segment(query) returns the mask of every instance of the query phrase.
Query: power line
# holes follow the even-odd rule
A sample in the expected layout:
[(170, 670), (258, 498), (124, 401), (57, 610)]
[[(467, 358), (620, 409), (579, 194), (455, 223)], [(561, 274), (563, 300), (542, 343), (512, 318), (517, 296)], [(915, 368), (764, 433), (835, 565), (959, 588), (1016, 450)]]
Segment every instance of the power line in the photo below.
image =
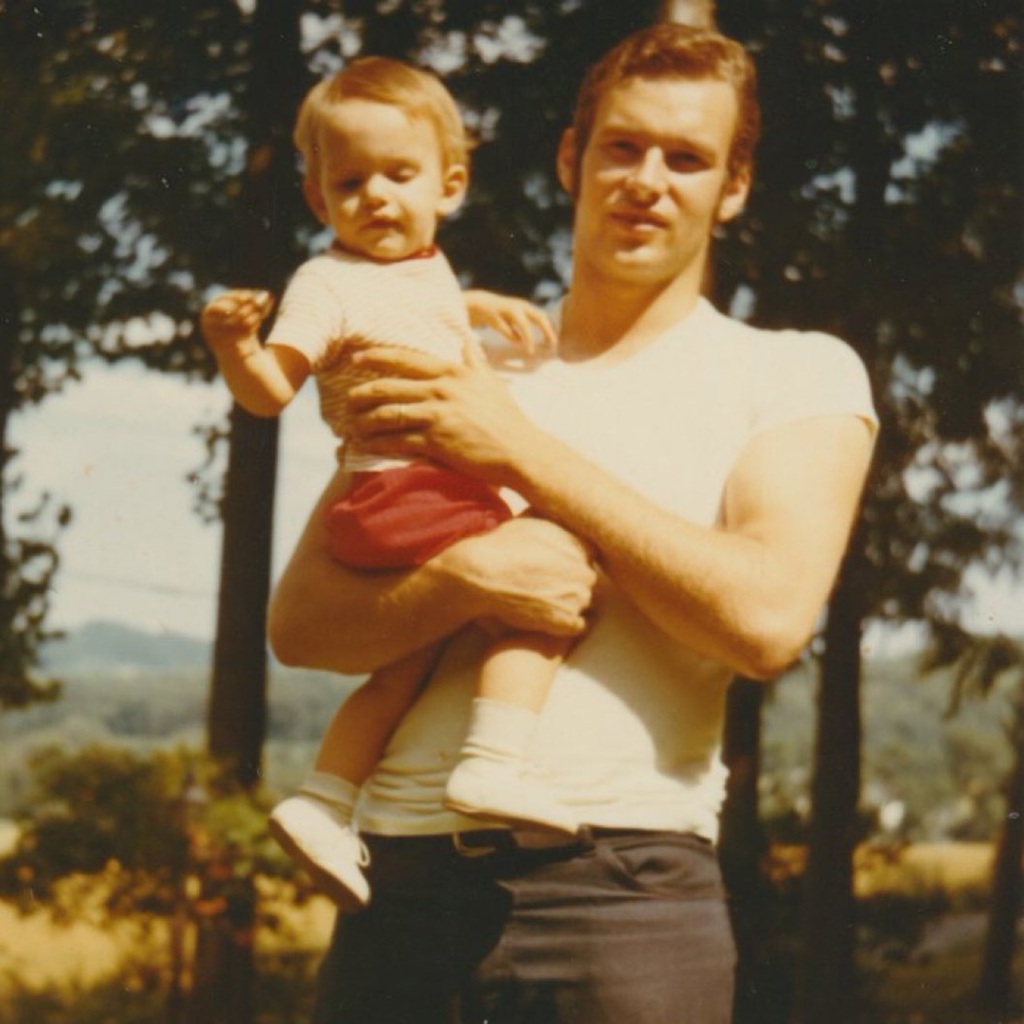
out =
[(133, 590), (162, 594), (168, 596), (212, 600), (216, 597), (214, 590), (201, 590), (163, 583), (157, 583), (104, 574), (61, 569), (59, 579), (81, 580)]

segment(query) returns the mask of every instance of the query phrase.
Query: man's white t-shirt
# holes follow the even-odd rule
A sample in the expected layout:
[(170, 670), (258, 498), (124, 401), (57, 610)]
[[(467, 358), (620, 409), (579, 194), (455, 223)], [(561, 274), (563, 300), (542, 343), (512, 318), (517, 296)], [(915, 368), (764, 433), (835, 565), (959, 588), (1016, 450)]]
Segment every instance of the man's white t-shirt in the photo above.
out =
[[(628, 359), (606, 364), (550, 362), (509, 382), (517, 402), (536, 423), (660, 505), (695, 523), (713, 527), (718, 521), (726, 480), (749, 440), (784, 423), (842, 413), (877, 424), (864, 364), (846, 343), (822, 333), (758, 330), (726, 317), (702, 299), (689, 316)], [(613, 590), (603, 598), (591, 630), (576, 644), (560, 669), (543, 713), (531, 755), (558, 797), (592, 825), (687, 831), (715, 840), (727, 773), (720, 758), (726, 691), (732, 673), (726, 666), (685, 649), (652, 624), (628, 599)], [(480, 828), (479, 822), (443, 809), (442, 792), (465, 733), (480, 660), (492, 638), (470, 629), (455, 639), (430, 683), (398, 729), (360, 801), (360, 826), (364, 831), (391, 834), (425, 834)]]

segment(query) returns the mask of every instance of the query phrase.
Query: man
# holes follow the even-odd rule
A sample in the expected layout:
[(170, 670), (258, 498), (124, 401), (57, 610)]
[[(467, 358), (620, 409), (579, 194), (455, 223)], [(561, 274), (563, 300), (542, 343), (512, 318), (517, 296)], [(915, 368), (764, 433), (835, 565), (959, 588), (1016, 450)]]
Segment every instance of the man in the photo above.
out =
[[(719, 758), (726, 686), (733, 673), (772, 678), (801, 652), (833, 583), (868, 467), (876, 423), (862, 365), (843, 343), (822, 334), (756, 331), (716, 313), (700, 296), (713, 228), (740, 214), (749, 190), (758, 119), (752, 66), (742, 47), (716, 34), (664, 23), (628, 38), (590, 72), (558, 154), (558, 177), (576, 200), (573, 280), (560, 314), (560, 356), (506, 389), (478, 358), (455, 370), (416, 354), (377, 349), (361, 359), (384, 376), (354, 394), (360, 445), (382, 453), (425, 456), (519, 493), (537, 513), (455, 546), (414, 574), (374, 579), (343, 573), (324, 556), (323, 528), (313, 519), (278, 590), (271, 616), (272, 637), (283, 660), (335, 670), (367, 671), (459, 630), (423, 695), (400, 726), (362, 798), (360, 821), (371, 856), (375, 901), (365, 913), (342, 917), (321, 975), (317, 1022), (725, 1024), (731, 1016), (734, 953), (713, 845), (726, 774)], [(532, 754), (561, 798), (586, 824), (572, 842), (524, 827), (505, 832), (443, 809), (443, 786), (467, 722), (477, 660), (488, 642), (482, 630), (463, 628), (484, 617), (551, 634), (583, 634), (559, 672)], [(585, 623), (595, 584), (587, 552), (600, 568), (600, 597)]]

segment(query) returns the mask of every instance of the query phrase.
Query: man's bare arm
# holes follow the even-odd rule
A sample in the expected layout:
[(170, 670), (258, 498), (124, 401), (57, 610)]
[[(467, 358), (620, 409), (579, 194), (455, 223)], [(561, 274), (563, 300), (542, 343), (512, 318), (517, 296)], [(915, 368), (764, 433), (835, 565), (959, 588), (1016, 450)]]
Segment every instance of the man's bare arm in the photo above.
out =
[(753, 678), (772, 679), (797, 658), (810, 637), (833, 584), (848, 538), (870, 460), (873, 430), (852, 414), (819, 417), (775, 428), (749, 443), (727, 484), (724, 522), (717, 530), (697, 525), (654, 505), (583, 460), (572, 461), (552, 448), (536, 460), (521, 485), (526, 496), (596, 546), (607, 574), (657, 625), (692, 649), (715, 658)]
[(874, 429), (855, 415), (825, 416), (776, 428), (751, 442), (728, 483), (724, 526), (708, 528), (667, 512), (528, 421), (483, 364), (451, 368), (425, 356), (378, 351), (363, 354), (380, 371), (395, 374), (360, 387), (352, 394), (363, 447), (381, 453), (426, 455), (494, 483), (514, 487), (536, 508), (594, 546), (608, 575), (662, 629), (695, 651), (717, 659), (744, 674), (764, 678), (774, 676), (797, 655), (810, 636), (842, 557), (870, 459)]
[(583, 631), (597, 576), (585, 549), (575, 538), (554, 524), (534, 519), (513, 519), (490, 533), (460, 541), (423, 566), (410, 572), (366, 573), (345, 569), (329, 555), (324, 510), (345, 493), (349, 481), (339, 472), (323, 494), (271, 599), (267, 629), (276, 655), (286, 664), (350, 673), (370, 672), (431, 644), (479, 618), (495, 618), (516, 629), (570, 637)]

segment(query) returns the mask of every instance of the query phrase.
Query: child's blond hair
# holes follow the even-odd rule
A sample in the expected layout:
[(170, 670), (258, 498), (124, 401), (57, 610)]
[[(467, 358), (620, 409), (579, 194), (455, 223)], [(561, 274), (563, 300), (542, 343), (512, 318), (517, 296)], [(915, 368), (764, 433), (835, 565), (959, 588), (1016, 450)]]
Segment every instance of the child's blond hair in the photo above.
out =
[(349, 99), (358, 99), (395, 106), (411, 118), (421, 118), (430, 122), (436, 130), (444, 168), (456, 165), (468, 166), (470, 141), (457, 106), (451, 94), (435, 75), (390, 58), (372, 56), (357, 59), (332, 77), (320, 82), (309, 91), (300, 107), (293, 136), (295, 145), (303, 158), (307, 177), (319, 176), (320, 137), (325, 115), (333, 105)]

